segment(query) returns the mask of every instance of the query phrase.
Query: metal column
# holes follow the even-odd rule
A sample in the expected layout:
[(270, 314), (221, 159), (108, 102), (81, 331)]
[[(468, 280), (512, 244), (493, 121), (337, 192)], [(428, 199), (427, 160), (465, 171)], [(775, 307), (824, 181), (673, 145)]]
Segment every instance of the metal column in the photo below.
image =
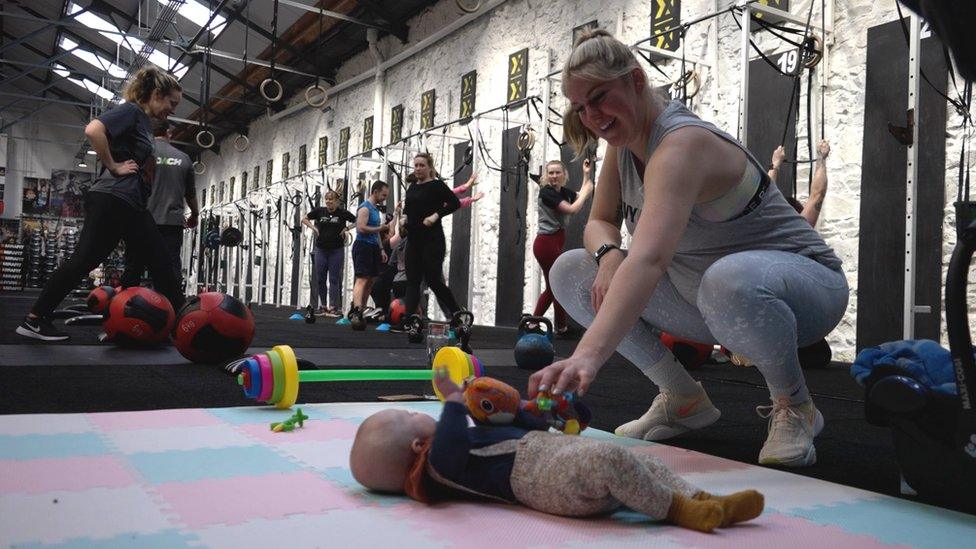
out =
[(918, 100), (920, 89), (920, 43), (921, 21), (917, 14), (911, 13), (909, 20), (910, 33), (909, 62), (908, 112), (912, 131), (912, 145), (907, 148), (907, 178), (905, 220), (905, 264), (903, 318), (903, 339), (914, 339), (915, 325), (915, 313), (925, 311), (915, 305), (915, 260), (917, 220), (915, 214), (918, 190)]
[[(482, 293), (475, 290), (475, 282), (481, 278), (475, 276), (475, 269), (480, 263), (480, 226), (478, 220), (478, 213), (480, 209), (477, 201), (471, 204), (471, 252), (469, 258), (467, 304), (467, 310), (474, 312), (474, 296)], [(480, 134), (479, 129), (479, 118), (475, 115), (469, 124), (472, 126), (472, 174), (477, 173), (479, 161)]]
[(739, 103), (739, 116), (738, 139), (744, 147), (748, 147), (747, 138), (748, 108), (749, 72), (751, 12), (748, 2), (745, 1), (740, 4), (741, 10), (741, 44), (740, 94)]

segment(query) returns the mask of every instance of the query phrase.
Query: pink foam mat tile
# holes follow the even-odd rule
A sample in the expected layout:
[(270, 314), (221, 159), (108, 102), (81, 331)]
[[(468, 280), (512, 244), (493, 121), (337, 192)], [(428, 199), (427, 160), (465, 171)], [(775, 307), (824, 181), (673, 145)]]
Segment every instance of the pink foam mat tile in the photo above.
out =
[(349, 468), (349, 456), (353, 441), (349, 439), (338, 439), (336, 440), (300, 442), (281, 444), (275, 447), (278, 452), (308, 467), (321, 471), (334, 468)]
[(274, 519), (293, 514), (313, 514), (335, 509), (352, 509), (361, 504), (361, 500), (349, 494), (340, 487), (309, 471), (301, 471), (291, 473), (273, 474), (257, 477), (244, 477), (163, 484), (156, 486), (156, 490), (180, 520), (194, 528), (212, 524), (239, 523), (254, 519)]
[(727, 494), (746, 489), (754, 489), (764, 493), (766, 508), (788, 514), (793, 510), (804, 509), (844, 502), (878, 500), (888, 497), (880, 494), (782, 471), (756, 466), (749, 466), (730, 474), (722, 472), (688, 473), (681, 476), (698, 487), (715, 494)]
[[(450, 502), (430, 506), (419, 504), (403, 505), (386, 508), (386, 514), (411, 522), (416, 531), (442, 539), (452, 540), (452, 546), (473, 549), (558, 548), (574, 542), (593, 547), (608, 539), (621, 540), (639, 537), (647, 542), (650, 535), (663, 532), (669, 527), (649, 521), (634, 524), (621, 522), (610, 517), (601, 517), (584, 519), (561, 517), (538, 512), (521, 506), (491, 503), (465, 502)], [(492, 535), (477, 535), (479, 531)]]
[(107, 432), (119, 430), (150, 429), (182, 428), (204, 426), (217, 426), (223, 424), (222, 420), (202, 409), (171, 409), (164, 410), (133, 412), (113, 412), (85, 414), (88, 419), (101, 430)]
[(125, 461), (120, 456), (106, 455), (104, 456), (86, 456), (67, 458), (47, 458), (27, 460), (4, 460), (0, 462), (0, 494), (10, 494), (14, 493), (31, 494), (59, 491), (80, 491), (95, 488), (120, 488), (138, 483)]
[(136, 485), (119, 488), (100, 488), (76, 492), (59, 491), (25, 495), (0, 495), (0, 546), (14, 545), (27, 542), (54, 544), (75, 538), (88, 538), (95, 539), (110, 538), (121, 533), (149, 534), (171, 529), (173, 525), (152, 495)]
[(253, 445), (254, 441), (225, 425), (205, 425), (201, 426), (134, 429), (107, 431), (104, 435), (120, 453), (127, 454), (174, 451), (245, 446)]
[(88, 433), (94, 431), (94, 427), (83, 414), (32, 414), (30, 415), (0, 415), (0, 436), (71, 434)]
[[(243, 425), (239, 427), (242, 431), (260, 441), (272, 445), (276, 445), (315, 441), (324, 441), (338, 439), (353, 439), (359, 424), (343, 419), (319, 419), (311, 418), (304, 422), (304, 427), (297, 427), (291, 432), (275, 432), (271, 430), (269, 423)], [(283, 416), (281, 421), (285, 420), (288, 416)]]
[(432, 549), (465, 546), (462, 540), (445, 538), (426, 531), (418, 531), (412, 522), (374, 509), (357, 508), (327, 511), (322, 513), (285, 516), (278, 519), (256, 519), (240, 524), (220, 524), (203, 527), (195, 531), (204, 545), (212, 547), (280, 547), (285, 543), (290, 547), (357, 548), (372, 548), (387, 547), (399, 549), (417, 548)]

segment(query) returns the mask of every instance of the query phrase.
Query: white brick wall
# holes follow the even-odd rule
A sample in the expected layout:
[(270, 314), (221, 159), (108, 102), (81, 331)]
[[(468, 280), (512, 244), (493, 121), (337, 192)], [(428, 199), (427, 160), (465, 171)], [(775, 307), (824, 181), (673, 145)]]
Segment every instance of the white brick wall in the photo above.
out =
[[(401, 102), (405, 106), (404, 135), (418, 130), (420, 97), (425, 90), (437, 88), (437, 124), (457, 117), (461, 75), (477, 69), (477, 109), (482, 110), (504, 104), (508, 54), (529, 47), (529, 95), (542, 94), (544, 74), (561, 65), (568, 55), (572, 28), (595, 19), (628, 44), (649, 35), (649, 3), (637, 0), (581, 1), (511, 0), (385, 73), (385, 95), (382, 124), (375, 124), (374, 146), (388, 142), (390, 131), (390, 109)], [(843, 321), (829, 338), (838, 359), (853, 360), (855, 339), (860, 179), (867, 28), (896, 19), (893, 3), (862, 0), (835, 0), (834, 35), (830, 52), (825, 111), (827, 136), (833, 146), (828, 166), (831, 183), (819, 228), (843, 260), (851, 287), (850, 307)], [(250, 125), (251, 148), (245, 153), (234, 152), (229, 139), (221, 144), (222, 155), (205, 154), (209, 172), (198, 180), (201, 185), (228, 179), (260, 163), (263, 173), (268, 157), (275, 160), (275, 180), (279, 179), (281, 154), (291, 152), (293, 174), (296, 170), (299, 145), (307, 144), (310, 168), (317, 166), (317, 139), (324, 134), (329, 137), (329, 162), (336, 160), (340, 128), (351, 127), (350, 154), (361, 152), (363, 118), (373, 114), (374, 80), (370, 78), (330, 99), (334, 114), (309, 108), (276, 123), (262, 117)], [(740, 75), (739, 29), (728, 14), (694, 26), (687, 34), (687, 55), (714, 65), (702, 69), (702, 90), (695, 102), (696, 112), (735, 135)], [(489, 171), (478, 158), (479, 188), (487, 195), (475, 208), (472, 230), (479, 232), (477, 248), (473, 246), (474, 310), (480, 323), (493, 320), (497, 269), (499, 173)], [(403, 45), (393, 36), (380, 39), (379, 50), (387, 60), (462, 16), (453, 1), (444, 0), (410, 21), (410, 41)], [(959, 117), (950, 112), (946, 183), (945, 262), (955, 241), (952, 214), (959, 143)], [(454, 172), (452, 148), (435, 131), (426, 142), (442, 175)], [(526, 275), (524, 283), (526, 310), (530, 310), (538, 293), (537, 272), (529, 237), (526, 244)], [(682, 17), (685, 21), (729, 5), (730, 1), (684, 0)], [(493, 157), (500, 161), (502, 123), (483, 119), (479, 125)], [(337, 78), (341, 82), (371, 69), (375, 60), (365, 51), (342, 66)], [(759, 34), (758, 43), (767, 52), (784, 50), (776, 38)], [(536, 223), (534, 191), (529, 197), (529, 235), (533, 235)], [(561, 111), (564, 104), (557, 82), (553, 86), (552, 106)], [(533, 172), (545, 160), (537, 143), (531, 163)], [(805, 16), (809, 2), (794, 0), (793, 13)], [(679, 61), (663, 64), (667, 72), (677, 75)], [(371, 169), (374, 165), (353, 161), (352, 170)], [(451, 127), (451, 135), (467, 136), (465, 128)], [(820, 22), (820, 2), (815, 3), (813, 21)], [(525, 108), (512, 113), (511, 119), (525, 119)], [(660, 74), (650, 69), (651, 81), (662, 84)], [(716, 26), (717, 44), (709, 41), (711, 26)], [(559, 157), (554, 145), (549, 144), (548, 158)], [(806, 180), (806, 167), (801, 165), (798, 180)], [(541, 126), (534, 112), (530, 115), (538, 131)], [(290, 103), (305, 101), (300, 93)], [(555, 127), (552, 132), (559, 138), (562, 129)], [(450, 241), (450, 220), (445, 223)], [(801, 136), (800, 150), (807, 148)]]

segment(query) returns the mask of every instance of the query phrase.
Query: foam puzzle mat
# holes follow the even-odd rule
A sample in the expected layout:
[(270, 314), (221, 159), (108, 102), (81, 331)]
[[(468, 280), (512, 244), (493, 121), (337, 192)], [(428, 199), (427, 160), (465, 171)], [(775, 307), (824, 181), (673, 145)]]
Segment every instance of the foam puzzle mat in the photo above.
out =
[(597, 430), (587, 430), (585, 436), (605, 437), (639, 452), (653, 453), (686, 479), (716, 494), (754, 487), (766, 494), (766, 512), (753, 522), (704, 534), (650, 521), (635, 512), (621, 511), (607, 517), (584, 519), (554, 517), (517, 506), (491, 503), (455, 502), (426, 506), (403, 497), (372, 494), (355, 484), (348, 467), (348, 455), (358, 422), (382, 408), (402, 407), (438, 416), (440, 402), (391, 404), (322, 404), (301, 406), (310, 418), (303, 428), (287, 433), (271, 433), (269, 423), (286, 419), (291, 413), (267, 408), (186, 409), (123, 413), (0, 416), (0, 545), (12, 547), (424, 547), (494, 548), (605, 547), (858, 547), (966, 547), (976, 539), (976, 517), (783, 472), (662, 445), (619, 438)]

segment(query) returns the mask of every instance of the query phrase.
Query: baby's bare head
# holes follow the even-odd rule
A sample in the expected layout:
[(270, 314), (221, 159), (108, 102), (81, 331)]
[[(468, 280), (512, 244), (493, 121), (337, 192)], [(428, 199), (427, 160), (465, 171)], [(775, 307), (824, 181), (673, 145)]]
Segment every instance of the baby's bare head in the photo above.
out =
[(357, 431), (350, 456), (350, 467), (355, 480), (368, 489), (383, 492), (402, 493), (405, 480), (416, 455), (421, 449), (425, 440), (433, 436), (437, 421), (425, 414), (399, 409), (388, 409), (377, 413), (364, 420)]

